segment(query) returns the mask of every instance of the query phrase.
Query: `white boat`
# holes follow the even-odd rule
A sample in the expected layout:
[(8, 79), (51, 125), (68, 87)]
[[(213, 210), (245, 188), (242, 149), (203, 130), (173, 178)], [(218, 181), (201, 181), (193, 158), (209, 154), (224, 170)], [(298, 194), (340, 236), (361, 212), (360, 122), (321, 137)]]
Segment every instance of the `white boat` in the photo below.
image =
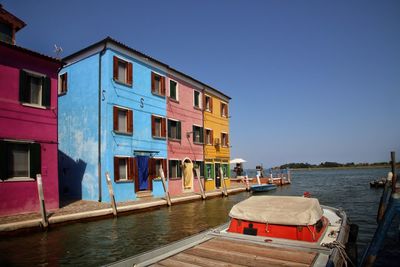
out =
[(334, 208), (320, 205), (317, 199), (311, 198), (280, 196), (253, 196), (233, 206), (229, 214), (231, 218), (230, 222), (215, 229), (201, 233), (149, 252), (138, 255), (116, 263), (111, 266), (249, 266), (341, 266), (349, 261), (345, 251), (345, 246), (349, 237), (349, 226), (347, 217), (344, 211)]

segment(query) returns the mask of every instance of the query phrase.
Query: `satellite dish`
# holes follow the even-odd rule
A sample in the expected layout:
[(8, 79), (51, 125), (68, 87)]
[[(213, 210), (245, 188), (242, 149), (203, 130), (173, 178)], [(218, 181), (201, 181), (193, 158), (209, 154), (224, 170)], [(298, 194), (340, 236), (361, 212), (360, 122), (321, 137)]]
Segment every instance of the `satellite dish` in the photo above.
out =
[(54, 52), (56, 53), (57, 59), (63, 51), (62, 47), (60, 46), (56, 46), (58, 45), (54, 44), (54, 48), (55, 48)]

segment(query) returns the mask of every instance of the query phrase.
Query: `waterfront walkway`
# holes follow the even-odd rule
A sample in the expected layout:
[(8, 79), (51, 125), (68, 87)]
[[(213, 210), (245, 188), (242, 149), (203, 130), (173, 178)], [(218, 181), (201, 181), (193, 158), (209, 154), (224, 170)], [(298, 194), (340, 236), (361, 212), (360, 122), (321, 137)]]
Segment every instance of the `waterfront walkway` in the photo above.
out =
[[(78, 221), (82, 220), (93, 219), (107, 216), (108, 217), (113, 216), (113, 211), (110, 203), (104, 203), (95, 201), (75, 200), (61, 203), (61, 208), (57, 210), (47, 212), (49, 225)], [(40, 211), (36, 213), (32, 213), (17, 215), (0, 217), (0, 233), (12, 232), (18, 230), (35, 228), (37, 229), (42, 228)], [(148, 209), (167, 206), (167, 202), (165, 198), (145, 197), (134, 201), (124, 202), (117, 202), (117, 210), (119, 214), (129, 212), (142, 211)], [(171, 197), (172, 206), (175, 204), (191, 201), (200, 200), (202, 199), (201, 194), (193, 192)], [(245, 191), (246, 187), (242, 184), (232, 184), (230, 188), (228, 188), (228, 195)], [(206, 192), (207, 199), (214, 197), (223, 197), (223, 192), (219, 189)]]

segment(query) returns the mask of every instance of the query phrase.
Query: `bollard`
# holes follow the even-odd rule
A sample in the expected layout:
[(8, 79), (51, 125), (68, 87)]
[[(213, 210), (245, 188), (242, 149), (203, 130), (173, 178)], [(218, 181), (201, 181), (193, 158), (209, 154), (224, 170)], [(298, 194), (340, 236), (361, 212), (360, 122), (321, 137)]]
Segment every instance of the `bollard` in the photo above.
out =
[(41, 174), (37, 174), (36, 177), (38, 192), (40, 208), (41, 215), (42, 219), (41, 223), (44, 228), (47, 228), (48, 226), (48, 221), (45, 206), (44, 196), (43, 192), (42, 179)]
[(117, 216), (117, 209), (114, 195), (111, 180), (108, 172), (105, 173), (106, 177), (107, 185), (110, 197), (111, 207), (112, 205), (113, 215), (116, 216)]

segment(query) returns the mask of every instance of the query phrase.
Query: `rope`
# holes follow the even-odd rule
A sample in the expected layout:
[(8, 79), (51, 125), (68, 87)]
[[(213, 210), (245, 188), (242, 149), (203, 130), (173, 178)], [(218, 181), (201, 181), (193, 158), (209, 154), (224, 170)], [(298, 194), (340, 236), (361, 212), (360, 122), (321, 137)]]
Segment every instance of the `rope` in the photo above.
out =
[(347, 254), (345, 250), (345, 246), (339, 242), (338, 241), (334, 241), (330, 243), (322, 243), (321, 246), (324, 247), (331, 249), (332, 249), (336, 248), (338, 251), (340, 256), (343, 260), (346, 267), (348, 266), (347, 263), (348, 262), (350, 262), (351, 266), (353, 266), (355, 267), (354, 263), (353, 263)]

